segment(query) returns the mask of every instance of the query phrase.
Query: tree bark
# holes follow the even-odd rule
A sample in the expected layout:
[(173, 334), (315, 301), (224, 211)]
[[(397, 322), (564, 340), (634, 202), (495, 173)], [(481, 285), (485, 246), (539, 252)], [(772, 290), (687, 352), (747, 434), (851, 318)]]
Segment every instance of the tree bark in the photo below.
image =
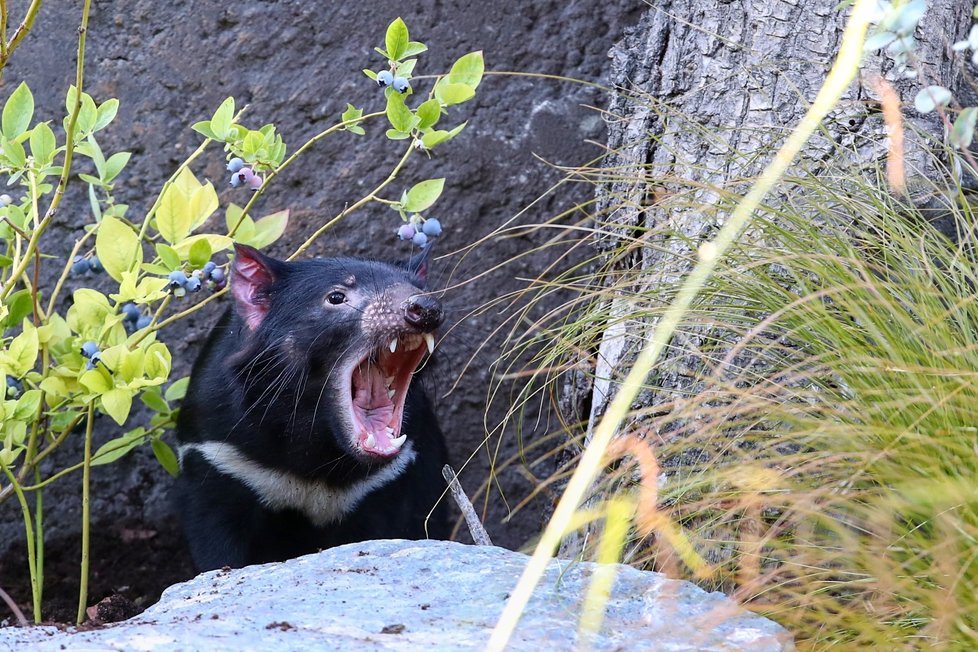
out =
[[(609, 156), (603, 164), (610, 180), (597, 187), (597, 215), (605, 216), (604, 237), (596, 244), (610, 273), (602, 277), (602, 287), (612, 295), (626, 278), (639, 278), (630, 287), (671, 288), (689, 272), (698, 244), (713, 236), (727, 213), (765, 165), (815, 97), (835, 57), (849, 11), (834, 11), (833, 4), (798, 0), (758, 0), (742, 3), (725, 0), (675, 0), (657, 3), (611, 52), (612, 79), (619, 91), (609, 108)], [(918, 115), (911, 106), (915, 93), (926, 84), (944, 84), (964, 103), (975, 96), (962, 81), (962, 64), (953, 60), (948, 43), (964, 38), (971, 24), (971, 4), (962, 0), (935, 0), (918, 27), (916, 56), (923, 73), (919, 79), (898, 78), (891, 59), (878, 51), (867, 56), (862, 74), (824, 124), (825, 131), (810, 143), (802, 158), (803, 170), (817, 172), (822, 162), (847, 150), (853, 167), (881, 162), (886, 154), (875, 79), (882, 75), (894, 84), (905, 108), (904, 117), (915, 129), (940, 139), (942, 125), (937, 114)], [(594, 357), (594, 372), (571, 376), (565, 383), (563, 404), (571, 421), (587, 422), (586, 443), (655, 323), (630, 320), (631, 299), (620, 293), (605, 306), (607, 320)], [(635, 408), (655, 406), (695, 392), (700, 361), (695, 354), (703, 332), (686, 329), (674, 338), (671, 350), (654, 373)], [(906, 167), (926, 176), (926, 142), (909, 140), (912, 130), (907, 130)], [(581, 538), (567, 542), (561, 554), (574, 555)], [(622, 247), (635, 237), (646, 239), (646, 247)]]

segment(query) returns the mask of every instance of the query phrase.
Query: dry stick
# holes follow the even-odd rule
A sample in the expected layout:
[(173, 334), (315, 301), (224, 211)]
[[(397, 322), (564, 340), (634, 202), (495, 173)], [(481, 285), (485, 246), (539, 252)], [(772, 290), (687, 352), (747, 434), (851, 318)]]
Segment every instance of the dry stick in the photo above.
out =
[(12, 599), (7, 592), (0, 588), (0, 596), (14, 614), (17, 619), (19, 626), (25, 627), (29, 624), (23, 613), (16, 603)]
[(494, 545), (479, 518), (474, 508), (457, 479), (457, 475), (452, 467), (447, 464), (442, 467), (442, 474), (447, 482), (452, 496), (462, 513), (474, 541), (476, 545), (489, 546)]
[(600, 469), (609, 443), (630, 409), (633, 400), (645, 383), (646, 377), (671, 339), (690, 305), (714, 269), (720, 257), (747, 226), (762, 200), (780, 179), (829, 110), (834, 107), (858, 71), (870, 15), (870, 0), (857, 0), (843, 35), (838, 56), (826, 80), (808, 111), (752, 187), (737, 206), (712, 242), (704, 242), (699, 249), (699, 262), (688, 274), (674, 300), (653, 332), (651, 339), (640, 353), (595, 429), (591, 442), (584, 452), (531, 558), (527, 564), (491, 635), (486, 649), (495, 652), (502, 652), (507, 646), (519, 620), (575, 512), (589, 490)]

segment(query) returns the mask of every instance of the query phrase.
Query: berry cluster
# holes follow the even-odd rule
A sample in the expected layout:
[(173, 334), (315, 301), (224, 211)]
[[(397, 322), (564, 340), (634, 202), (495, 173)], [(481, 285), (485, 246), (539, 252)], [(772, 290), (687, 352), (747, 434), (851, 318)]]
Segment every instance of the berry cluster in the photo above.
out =
[(263, 181), (262, 177), (256, 174), (252, 168), (245, 166), (245, 162), (241, 158), (235, 157), (230, 160), (227, 165), (227, 170), (232, 172), (229, 183), (233, 187), (237, 187), (244, 185), (256, 192), (262, 185)]
[(226, 279), (224, 270), (216, 266), (212, 261), (208, 261), (200, 270), (194, 270), (189, 277), (182, 270), (175, 270), (168, 275), (169, 283), (168, 287), (175, 297), (183, 297), (188, 292), (198, 292), (205, 283), (210, 290), (218, 290), (224, 288)]
[(93, 256), (87, 259), (80, 255), (76, 255), (73, 260), (71, 271), (72, 275), (79, 275), (84, 274), (90, 271), (96, 273), (102, 272), (104, 269), (97, 256)]
[(383, 88), (391, 87), (396, 91), (403, 94), (407, 92), (410, 88), (409, 82), (405, 77), (395, 76), (388, 69), (377, 73), (376, 77), (377, 85)]
[(93, 341), (86, 341), (81, 348), (81, 354), (87, 359), (86, 370), (90, 370), (95, 369), (98, 364), (101, 363), (101, 359), (100, 350), (97, 343)]
[(404, 224), (397, 230), (397, 235), (400, 239), (405, 241), (410, 240), (417, 246), (424, 246), (431, 239), (436, 238), (442, 234), (442, 228), (438, 219), (434, 218), (427, 218), (420, 226), (413, 223)]
[(147, 315), (142, 315), (138, 307), (133, 303), (126, 303), (120, 309), (124, 316), (124, 324), (127, 331), (139, 330), (149, 326), (153, 318)]

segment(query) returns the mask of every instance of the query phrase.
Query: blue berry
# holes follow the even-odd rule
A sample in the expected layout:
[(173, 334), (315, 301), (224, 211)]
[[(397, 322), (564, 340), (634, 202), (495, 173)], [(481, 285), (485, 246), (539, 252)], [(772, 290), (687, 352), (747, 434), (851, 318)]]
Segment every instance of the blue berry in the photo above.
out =
[(428, 241), (428, 236), (422, 232), (416, 233), (412, 239), (413, 243), (418, 246), (424, 246)]
[(394, 81), (394, 76), (389, 70), (385, 70), (378, 73), (377, 74), (376, 80), (379, 86), (384, 87), (390, 86)]
[(99, 353), (99, 348), (96, 342), (92, 341), (87, 341), (82, 344), (81, 351), (82, 355), (90, 359), (94, 356)]
[(141, 314), (139, 308), (132, 302), (125, 304), (121, 307), (121, 311), (127, 321), (135, 321), (139, 319)]
[(11, 376), (6, 376), (6, 394), (8, 398), (14, 399), (18, 398), (22, 394), (23, 388), (22, 384), (18, 380)]
[(437, 237), (441, 235), (442, 229), (441, 225), (438, 219), (434, 218), (428, 218), (424, 223), (422, 227), (422, 232), (430, 237)]
[(196, 292), (200, 290), (201, 286), (201, 279), (197, 276), (191, 276), (187, 281), (184, 287), (187, 291), (192, 292)]
[(184, 296), (181, 294), (177, 294), (177, 290), (182, 290), (186, 285), (188, 281), (188, 277), (180, 269), (172, 272), (168, 275), (169, 283), (168, 285), (169, 289), (179, 296)]
[(408, 224), (404, 224), (398, 229), (397, 233), (398, 237), (402, 240), (409, 240), (413, 238), (416, 233), (415, 229), (412, 225)]
[(252, 191), (256, 191), (261, 188), (263, 181), (262, 177), (257, 175), (252, 175), (247, 181), (247, 185)]
[(89, 370), (95, 369), (97, 365), (101, 360), (100, 354), (97, 350), (93, 355), (91, 355), (86, 365), (86, 369)]
[(227, 166), (227, 170), (233, 173), (239, 172), (244, 166), (245, 162), (241, 158), (235, 157), (228, 162)]
[(216, 268), (211, 271), (209, 277), (214, 283), (219, 285), (223, 283), (225, 279), (225, 274), (222, 268)]
[(243, 181), (242, 176), (239, 171), (231, 174), (229, 181), (229, 185), (232, 187), (237, 187), (241, 185)]
[(13, 203), (12, 197), (8, 194), (2, 194), (0, 197), (0, 207), (4, 207), (9, 205)]
[(213, 261), (209, 261), (203, 266), (202, 270), (204, 277), (208, 277), (212, 271), (216, 268), (216, 264)]
[(101, 263), (97, 256), (92, 256), (89, 260), (89, 267), (91, 271), (98, 273), (104, 271), (104, 268)]
[(402, 77), (395, 77), (392, 82), (391, 86), (398, 92), (403, 94), (407, 92), (410, 88), (408, 80)]
[(140, 316), (136, 322), (136, 328), (141, 329), (145, 328), (151, 324), (153, 318), (147, 315), (143, 315), (145, 316)]
[(79, 255), (74, 257), (74, 262), (71, 268), (71, 273), (74, 275), (80, 275), (85, 273), (90, 270), (90, 266), (88, 261)]

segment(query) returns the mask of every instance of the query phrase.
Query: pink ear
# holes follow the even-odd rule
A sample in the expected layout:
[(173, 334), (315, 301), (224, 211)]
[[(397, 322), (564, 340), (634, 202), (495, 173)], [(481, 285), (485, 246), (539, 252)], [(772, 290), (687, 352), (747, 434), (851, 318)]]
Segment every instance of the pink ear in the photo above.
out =
[(231, 268), (230, 284), (238, 312), (252, 331), (257, 330), (268, 311), (268, 301), (267, 290), (270, 284), (276, 279), (269, 259), (257, 250), (247, 245), (235, 244), (235, 255)]

